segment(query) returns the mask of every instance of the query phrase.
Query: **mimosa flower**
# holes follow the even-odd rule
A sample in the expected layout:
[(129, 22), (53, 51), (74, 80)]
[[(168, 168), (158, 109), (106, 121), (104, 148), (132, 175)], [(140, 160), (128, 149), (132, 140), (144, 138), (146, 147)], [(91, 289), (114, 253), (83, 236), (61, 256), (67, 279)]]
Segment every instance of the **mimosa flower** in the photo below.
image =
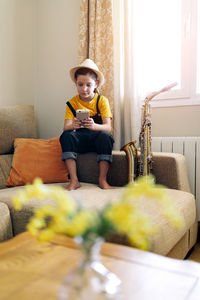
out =
[(38, 236), (38, 240), (41, 242), (48, 242), (52, 241), (53, 237), (54, 239), (55, 233), (55, 232), (48, 228), (46, 229), (41, 231)]
[(84, 211), (82, 211), (77, 212), (77, 213), (73, 218), (68, 220), (67, 224), (65, 226), (65, 231), (67, 235), (74, 237), (74, 236), (83, 235), (92, 225), (93, 227), (95, 223), (95, 219), (94, 216), (92, 212), (82, 210)]
[(24, 204), (28, 203), (29, 199), (30, 198), (27, 198), (25, 193), (23, 191), (19, 191), (17, 195), (12, 198), (13, 203), (15, 211), (16, 210), (20, 210)]

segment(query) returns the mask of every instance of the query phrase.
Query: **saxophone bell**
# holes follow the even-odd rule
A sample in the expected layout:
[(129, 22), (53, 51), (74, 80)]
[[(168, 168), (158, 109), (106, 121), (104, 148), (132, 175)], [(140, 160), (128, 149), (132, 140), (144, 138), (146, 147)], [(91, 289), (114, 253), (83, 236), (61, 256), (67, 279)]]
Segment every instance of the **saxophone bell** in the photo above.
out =
[(150, 175), (152, 168), (152, 163), (151, 140), (151, 109), (150, 102), (154, 97), (163, 92), (166, 92), (178, 84), (175, 82), (153, 93), (145, 98), (144, 104), (142, 107), (142, 111), (141, 130), (139, 136), (139, 148), (136, 147), (136, 139), (130, 142), (125, 145), (120, 149), (125, 151), (128, 158), (128, 162), (129, 172), (128, 181), (131, 182), (138, 176), (145, 176)]

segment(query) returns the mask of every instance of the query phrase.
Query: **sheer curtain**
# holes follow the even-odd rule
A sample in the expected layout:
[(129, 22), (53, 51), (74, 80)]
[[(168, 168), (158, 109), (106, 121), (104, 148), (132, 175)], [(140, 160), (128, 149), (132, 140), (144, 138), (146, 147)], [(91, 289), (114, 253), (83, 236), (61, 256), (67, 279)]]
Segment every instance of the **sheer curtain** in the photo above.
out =
[(133, 24), (132, 12), (133, 10), (133, 0), (113, 0), (113, 13), (114, 35), (114, 114), (115, 116), (114, 121), (115, 149), (120, 149), (125, 144), (134, 139), (138, 140), (141, 121), (141, 101), (137, 92), (134, 70), (134, 56), (132, 32)]
[(101, 88), (100, 92), (109, 99), (111, 110), (113, 113), (114, 91), (114, 82), (113, 75), (114, 77), (113, 56), (113, 37), (112, 14), (112, 0), (81, 0), (80, 11), (79, 39), (79, 62), (82, 62), (84, 59), (89, 58), (93, 60), (98, 66), (104, 75), (105, 79), (105, 83)]

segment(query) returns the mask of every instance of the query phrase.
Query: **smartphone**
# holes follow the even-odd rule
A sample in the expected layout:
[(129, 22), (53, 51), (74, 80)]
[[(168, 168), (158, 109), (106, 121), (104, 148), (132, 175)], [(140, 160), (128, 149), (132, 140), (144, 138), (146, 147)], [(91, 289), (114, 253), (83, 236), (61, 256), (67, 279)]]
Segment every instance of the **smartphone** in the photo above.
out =
[(85, 120), (85, 119), (89, 118), (89, 110), (85, 109), (80, 109), (76, 110), (76, 118), (77, 118), (81, 121)]

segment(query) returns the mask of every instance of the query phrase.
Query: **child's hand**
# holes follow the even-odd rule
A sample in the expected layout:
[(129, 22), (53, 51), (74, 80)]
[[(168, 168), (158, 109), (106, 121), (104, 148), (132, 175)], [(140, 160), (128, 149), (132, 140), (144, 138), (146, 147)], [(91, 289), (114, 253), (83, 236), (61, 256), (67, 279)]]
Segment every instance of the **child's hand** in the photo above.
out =
[(82, 121), (82, 123), (83, 127), (89, 129), (94, 130), (95, 124), (93, 119), (92, 118), (88, 118)]
[(74, 130), (79, 129), (83, 127), (82, 123), (79, 119), (75, 118), (73, 120), (73, 128)]

